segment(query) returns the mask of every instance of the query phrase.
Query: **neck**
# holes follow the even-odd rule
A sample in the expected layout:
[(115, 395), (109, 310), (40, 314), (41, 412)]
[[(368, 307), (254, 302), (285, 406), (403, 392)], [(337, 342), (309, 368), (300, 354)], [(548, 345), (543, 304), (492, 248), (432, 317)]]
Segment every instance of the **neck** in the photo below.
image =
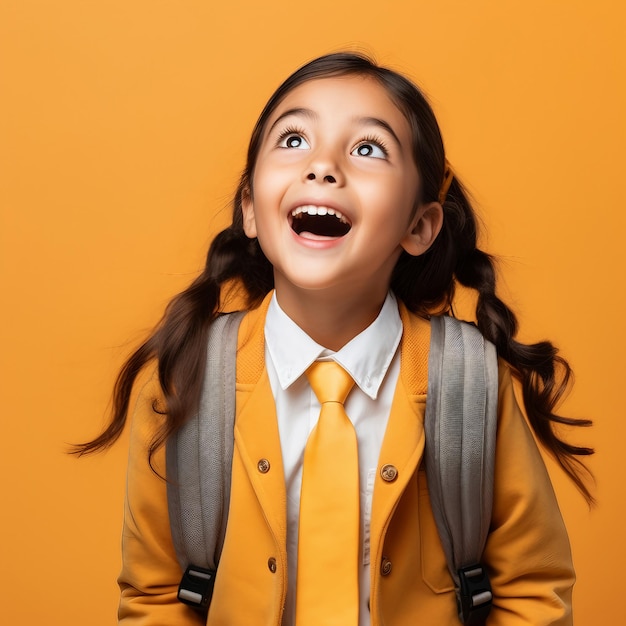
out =
[(380, 294), (365, 291), (359, 294), (335, 293), (326, 293), (322, 291), (304, 291), (295, 294), (291, 291), (283, 292), (277, 285), (276, 294), (278, 303), (285, 313), (317, 343), (336, 352), (369, 326), (378, 316), (386, 298), (387, 292)]

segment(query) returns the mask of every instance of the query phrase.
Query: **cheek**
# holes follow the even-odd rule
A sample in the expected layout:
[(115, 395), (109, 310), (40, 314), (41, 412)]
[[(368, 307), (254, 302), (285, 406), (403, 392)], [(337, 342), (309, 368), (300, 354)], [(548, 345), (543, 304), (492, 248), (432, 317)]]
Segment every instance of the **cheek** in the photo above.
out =
[(254, 181), (254, 185), (255, 197), (261, 196), (275, 199), (277, 195), (279, 195), (284, 191), (285, 187), (293, 178), (293, 171), (288, 164), (274, 163), (269, 162), (264, 165), (259, 164), (255, 172)]
[(412, 185), (408, 184), (406, 180), (393, 178), (386, 183), (388, 184), (365, 184), (362, 188), (362, 196), (376, 214), (379, 220), (392, 219), (396, 221), (401, 222), (405, 225), (409, 224), (414, 213), (416, 204), (416, 190)]

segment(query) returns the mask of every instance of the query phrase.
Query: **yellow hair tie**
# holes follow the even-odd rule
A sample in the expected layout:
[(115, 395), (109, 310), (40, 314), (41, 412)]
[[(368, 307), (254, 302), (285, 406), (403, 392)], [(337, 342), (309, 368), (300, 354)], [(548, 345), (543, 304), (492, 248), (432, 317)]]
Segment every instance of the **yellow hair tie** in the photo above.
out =
[(444, 203), (454, 176), (454, 173), (450, 164), (446, 158), (445, 162), (444, 177), (442, 185), (440, 189), (438, 199), (440, 204)]

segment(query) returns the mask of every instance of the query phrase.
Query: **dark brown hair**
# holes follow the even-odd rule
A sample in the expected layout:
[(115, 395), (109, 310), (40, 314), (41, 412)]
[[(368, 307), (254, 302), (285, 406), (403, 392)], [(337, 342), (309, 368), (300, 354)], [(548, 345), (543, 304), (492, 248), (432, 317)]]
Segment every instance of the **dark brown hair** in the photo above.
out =
[[(199, 401), (205, 360), (207, 329), (217, 314), (225, 285), (235, 282), (243, 286), (249, 308), (256, 306), (273, 287), (273, 269), (257, 242), (244, 235), (241, 208), (243, 195), (250, 192), (254, 169), (268, 119), (286, 95), (299, 85), (315, 79), (349, 75), (367, 76), (381, 84), (409, 122), (413, 138), (413, 155), (420, 175), (421, 187), (415, 190), (417, 199), (425, 203), (437, 201), (445, 170), (445, 151), (436, 118), (425, 97), (411, 81), (361, 55), (349, 53), (336, 53), (317, 58), (294, 72), (274, 93), (263, 110), (252, 132), (246, 164), (234, 197), (232, 224), (218, 235), (210, 245), (204, 270), (192, 284), (169, 303), (161, 321), (151, 335), (126, 361), (116, 380), (112, 418), (106, 430), (97, 438), (73, 449), (80, 455), (111, 446), (120, 436), (127, 418), (132, 387), (138, 374), (148, 361), (156, 359), (166, 407), (154, 410), (165, 415), (164, 425), (151, 447), (150, 455), (193, 413)], [(427, 254), (415, 257), (403, 252), (394, 269), (390, 287), (410, 310), (423, 316), (436, 312), (450, 312), (456, 283), (475, 289), (478, 295), (476, 315), (478, 329), (496, 346), (498, 354), (511, 365), (513, 373), (521, 382), (525, 407), (534, 432), (589, 501), (593, 499), (582, 477), (580, 457), (592, 454), (593, 450), (565, 442), (555, 434), (555, 425), (588, 426), (591, 422), (556, 415), (555, 408), (570, 382), (571, 369), (552, 344), (546, 341), (528, 345), (516, 341), (517, 323), (515, 316), (496, 294), (496, 275), (492, 258), (477, 247), (477, 222), (467, 194), (458, 179), (454, 178), (443, 204), (444, 217), (442, 230)]]

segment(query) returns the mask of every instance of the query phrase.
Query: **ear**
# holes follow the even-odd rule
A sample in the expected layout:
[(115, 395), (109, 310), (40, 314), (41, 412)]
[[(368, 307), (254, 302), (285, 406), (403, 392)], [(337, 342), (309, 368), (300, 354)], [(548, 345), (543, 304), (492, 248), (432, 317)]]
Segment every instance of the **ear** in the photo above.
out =
[(242, 206), (243, 228), (247, 237), (251, 239), (257, 237), (257, 231), (256, 224), (253, 201), (251, 195), (250, 188), (244, 188), (242, 195)]
[(418, 256), (426, 252), (434, 242), (440, 231), (443, 223), (443, 210), (442, 205), (438, 202), (432, 202), (418, 207), (406, 235), (401, 242), (402, 248), (409, 254), (413, 256)]

